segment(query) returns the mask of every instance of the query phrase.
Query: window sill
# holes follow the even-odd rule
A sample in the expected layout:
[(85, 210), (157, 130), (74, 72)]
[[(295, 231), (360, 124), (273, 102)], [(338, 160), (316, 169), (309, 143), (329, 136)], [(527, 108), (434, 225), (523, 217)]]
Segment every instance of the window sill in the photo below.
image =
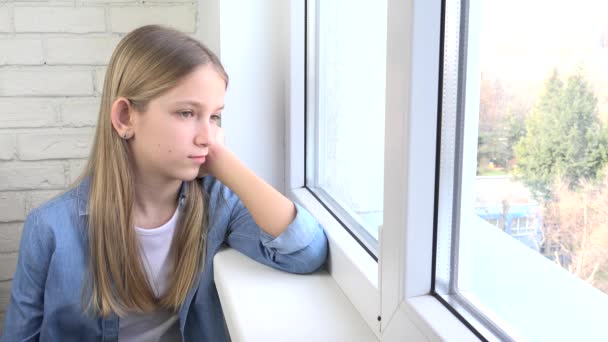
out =
[(378, 264), (350, 235), (322, 204), (305, 188), (300, 188), (289, 191), (290, 198), (304, 207), (313, 215), (324, 228), (329, 244), (328, 271), (329, 274), (358, 312), (370, 329), (380, 340), (380, 323), (377, 318), (380, 312), (380, 297), (378, 285)]
[(232, 341), (377, 341), (376, 337), (327, 271), (322, 270), (310, 275), (297, 275), (279, 271), (258, 263), (232, 249), (224, 249), (216, 254), (214, 261), (214, 277), (228, 328)]
[[(430, 295), (426, 295), (410, 298), (406, 301), (402, 302), (395, 315), (394, 320), (385, 333), (386, 337), (398, 336), (402, 341), (404, 337), (411, 338), (413, 329), (407, 329), (407, 325), (402, 323), (410, 321), (429, 341), (447, 341), (451, 340), (464, 341), (480, 341), (466, 326), (434, 297)], [(393, 338), (389, 340), (400, 340)]]
[(379, 312), (380, 300), (378, 285), (378, 263), (372, 259), (317, 200), (304, 188), (291, 190), (290, 197), (304, 207), (324, 226), (330, 245), (329, 273), (358, 310), (371, 329), (375, 328), (376, 339), (384, 341), (439, 341), (455, 339), (465, 341), (480, 341), (475, 335), (433, 296), (429, 295), (410, 298), (401, 304), (393, 316), (389, 318), (391, 323), (388, 329), (380, 334), (379, 323), (376, 319)]

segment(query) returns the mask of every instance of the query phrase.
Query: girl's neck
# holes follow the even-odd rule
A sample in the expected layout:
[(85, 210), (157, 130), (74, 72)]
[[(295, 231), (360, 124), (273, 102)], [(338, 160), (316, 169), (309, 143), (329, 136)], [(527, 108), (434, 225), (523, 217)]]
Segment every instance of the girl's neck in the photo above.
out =
[(133, 210), (135, 226), (143, 228), (153, 228), (160, 227), (172, 217), (176, 210), (178, 194), (182, 181), (178, 180), (163, 181), (148, 179), (144, 177), (135, 177), (135, 200)]

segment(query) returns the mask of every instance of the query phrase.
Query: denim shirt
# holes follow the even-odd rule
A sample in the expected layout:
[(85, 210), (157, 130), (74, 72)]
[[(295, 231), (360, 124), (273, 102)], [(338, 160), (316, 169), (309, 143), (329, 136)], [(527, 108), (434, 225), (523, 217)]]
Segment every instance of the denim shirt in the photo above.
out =
[[(5, 319), (1, 341), (9, 342), (38, 340), (47, 341), (118, 341), (119, 318), (116, 314), (106, 318), (91, 317), (83, 312), (83, 288), (88, 266), (87, 204), (90, 178), (86, 178), (80, 184), (58, 197), (33, 210), (26, 218), (21, 239), (17, 266), (12, 285), (10, 301)], [(225, 244), (266, 265), (291, 273), (311, 273), (323, 265), (327, 255), (327, 239), (321, 226), (305, 209), (296, 204), (297, 215), (284, 232), (275, 238), (260, 229), (245, 206), (229, 188), (213, 177), (207, 176), (196, 181), (202, 181), (208, 206), (208, 237), (204, 271), (200, 272), (195, 283), (178, 312), (179, 326), (183, 341), (228, 341), (224, 319), (213, 277), (213, 256)], [(180, 188), (179, 205), (184, 206), (188, 185), (185, 181)], [(261, 297), (260, 306), (265, 303)]]

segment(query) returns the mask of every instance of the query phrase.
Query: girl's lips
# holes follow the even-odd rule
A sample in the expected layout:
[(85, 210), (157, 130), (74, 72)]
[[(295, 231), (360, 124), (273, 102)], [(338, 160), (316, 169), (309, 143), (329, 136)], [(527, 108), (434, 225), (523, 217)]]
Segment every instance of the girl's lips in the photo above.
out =
[(203, 164), (205, 162), (206, 158), (206, 156), (190, 156), (189, 158), (194, 161), (200, 164)]

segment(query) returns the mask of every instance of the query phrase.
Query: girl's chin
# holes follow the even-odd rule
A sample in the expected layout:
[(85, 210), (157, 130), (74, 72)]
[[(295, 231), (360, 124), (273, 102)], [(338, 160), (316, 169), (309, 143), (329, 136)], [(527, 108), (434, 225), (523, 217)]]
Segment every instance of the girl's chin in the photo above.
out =
[(174, 175), (175, 178), (184, 181), (190, 181), (195, 180), (195, 179), (200, 177), (199, 174), (199, 167), (195, 169), (189, 170), (182, 172), (178, 175)]

